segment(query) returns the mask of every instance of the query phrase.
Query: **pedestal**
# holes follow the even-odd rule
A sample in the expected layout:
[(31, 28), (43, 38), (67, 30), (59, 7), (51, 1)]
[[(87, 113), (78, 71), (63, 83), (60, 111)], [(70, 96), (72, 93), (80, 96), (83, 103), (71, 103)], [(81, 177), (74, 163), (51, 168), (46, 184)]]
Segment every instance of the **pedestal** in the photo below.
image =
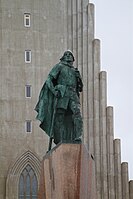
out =
[(83, 144), (62, 144), (58, 145), (51, 151), (45, 155), (42, 165), (41, 180), (39, 190), (38, 198), (41, 199), (94, 199), (96, 198), (95, 193), (95, 174), (94, 161), (93, 159)]

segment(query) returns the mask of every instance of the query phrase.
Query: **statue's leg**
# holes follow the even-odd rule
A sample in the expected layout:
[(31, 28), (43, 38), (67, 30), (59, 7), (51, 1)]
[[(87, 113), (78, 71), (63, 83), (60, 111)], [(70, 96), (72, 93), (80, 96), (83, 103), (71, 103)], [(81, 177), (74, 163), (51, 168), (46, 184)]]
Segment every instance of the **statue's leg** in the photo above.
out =
[(55, 118), (54, 131), (54, 143), (57, 144), (63, 140), (64, 128), (64, 123), (65, 109), (59, 108), (58, 108), (56, 112)]
[(80, 109), (80, 103), (76, 101), (72, 100), (70, 100), (69, 105), (70, 108), (72, 112), (72, 117), (74, 124), (74, 138), (75, 140), (79, 138), (82, 134), (83, 128), (83, 123), (81, 114)]

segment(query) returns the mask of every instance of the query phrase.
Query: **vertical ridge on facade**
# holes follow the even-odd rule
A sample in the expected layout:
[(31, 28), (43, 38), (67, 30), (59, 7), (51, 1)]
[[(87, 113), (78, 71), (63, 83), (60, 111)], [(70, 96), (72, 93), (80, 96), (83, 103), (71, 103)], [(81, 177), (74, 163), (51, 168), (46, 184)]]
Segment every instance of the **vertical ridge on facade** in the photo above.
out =
[(106, 92), (107, 86), (106, 73), (107, 72), (103, 71), (99, 73), (100, 77), (100, 130), (100, 143), (101, 159), (101, 176), (102, 192), (103, 196), (105, 199), (108, 198), (107, 181), (107, 154), (106, 137), (106, 114), (107, 98), (107, 90)]
[(78, 37), (77, 42), (78, 60), (77, 61), (78, 67), (82, 75), (82, 61), (81, 56), (82, 58), (81, 40), (82, 40), (81, 37), (81, 31), (82, 23), (81, 25), (82, 20), (82, 16), (81, 5), (81, 0), (77, 0), (77, 13), (78, 11), (77, 16), (77, 28), (78, 34), (77, 35)]
[[(82, 15), (81, 4), (81, 0), (77, 0), (76, 2), (77, 10), (77, 51), (76, 49), (77, 53), (77, 65), (78, 69), (80, 72), (82, 77), (83, 77), (82, 64), (82, 52), (81, 54), (82, 50), (81, 46), (82, 40), (82, 35), (81, 37), (82, 33)], [(82, 114), (83, 116), (83, 110), (82, 112), (83, 108), (83, 93), (80, 97), (81, 104), (81, 108)], [(83, 79), (83, 83), (84, 85), (84, 81)], [(84, 138), (84, 135), (83, 136)]]
[(73, 42), (72, 39), (73, 41), (72, 28), (72, 0), (67, 0), (67, 49), (70, 49), (72, 52), (73, 48), (72, 50), (73, 46)]
[(113, 127), (114, 129), (113, 120), (113, 107), (110, 106), (106, 108), (106, 113), (107, 117), (106, 115), (107, 127), (107, 172), (108, 188), (108, 199), (113, 199), (115, 198), (114, 187), (114, 150), (113, 145), (114, 135), (114, 131)]
[(126, 162), (122, 162), (121, 167), (121, 171), (122, 185), (122, 199), (129, 199), (129, 184), (128, 169), (128, 163)]
[(130, 180), (129, 183), (129, 196), (130, 194), (129, 199), (133, 199), (133, 180)]
[(64, 0), (62, 4), (62, 10), (64, 14), (63, 17), (63, 34), (64, 34), (63, 38), (64, 48), (64, 52), (67, 48), (68, 50), (68, 20), (67, 22), (68, 18), (68, 1), (66, 0)]
[(72, 24), (73, 28), (71, 29), (73, 29), (72, 34), (73, 32), (73, 42), (72, 40), (73, 44), (73, 53), (75, 57), (75, 65), (77, 68), (77, 52), (76, 54), (77, 48), (77, 4), (76, 6), (77, 2), (78, 1), (74, 0), (72, 2), (72, 9), (73, 7), (72, 12), (72, 19), (73, 17)]
[(74, 12), (73, 14), (74, 8), (73, 3), (76, 1), (72, 0), (71, 1), (71, 49), (73, 53), (73, 51), (74, 37), (73, 38), (74, 25), (74, 21), (75, 23), (74, 18)]
[[(84, 124), (83, 128), (84, 136), (84, 143), (88, 149), (88, 135), (89, 137), (88, 132), (88, 74), (87, 76), (88, 72), (88, 65), (87, 61), (88, 47), (88, 40), (87, 23), (87, 7), (84, 1), (82, 3), (82, 57), (83, 55), (82, 60), (83, 60), (82, 63), (83, 78), (84, 84), (84, 91), (86, 92), (83, 92), (83, 118)], [(86, 130), (87, 128), (87, 132)]]
[(88, 71), (87, 69), (88, 83), (88, 89), (87, 93), (88, 97), (87, 100), (88, 98), (88, 137), (89, 149), (90, 153), (94, 154), (94, 142), (93, 125), (93, 109), (94, 99), (93, 101), (94, 95), (93, 91), (94, 83), (94, 77), (93, 75), (94, 71), (93, 61), (93, 57), (92, 52), (93, 54), (93, 49), (94, 31), (94, 5), (92, 4), (88, 4), (87, 7), (87, 27), (88, 37), (87, 43), (88, 47), (87, 58), (87, 65)]
[(99, 109), (99, 82), (100, 64), (100, 40), (96, 39), (94, 39), (93, 44), (93, 58), (94, 78), (94, 86), (93, 90), (94, 96), (94, 108), (93, 106), (94, 112), (94, 117), (93, 122), (94, 128), (93, 132), (94, 140), (94, 157), (95, 161), (96, 179), (97, 197), (97, 199), (101, 199), (101, 173), (100, 156), (100, 145), (99, 128), (99, 114), (100, 116)]
[(115, 183), (115, 197), (118, 199), (122, 199), (122, 191), (121, 176), (121, 150), (120, 139), (115, 139), (114, 142), (114, 167)]

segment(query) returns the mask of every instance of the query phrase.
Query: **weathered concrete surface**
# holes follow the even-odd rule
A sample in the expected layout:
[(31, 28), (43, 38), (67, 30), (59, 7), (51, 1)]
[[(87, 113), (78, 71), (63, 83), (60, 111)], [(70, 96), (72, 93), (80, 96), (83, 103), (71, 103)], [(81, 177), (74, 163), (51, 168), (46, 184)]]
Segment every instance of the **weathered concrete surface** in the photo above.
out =
[(133, 199), (133, 180), (130, 180), (129, 183), (129, 198), (132, 199)]
[(39, 199), (78, 199), (95, 199), (95, 185), (94, 176), (95, 174), (94, 161), (86, 149), (84, 145), (78, 144), (61, 144), (53, 149), (52, 152), (50, 152), (44, 157), (42, 171), (39, 194)]
[(122, 199), (129, 199), (129, 184), (128, 169), (128, 163), (126, 162), (122, 162), (121, 167), (121, 171), (122, 185)]
[(104, 194), (105, 199), (108, 198), (108, 193), (107, 180), (107, 146), (106, 137), (107, 139), (106, 131), (107, 127), (106, 122), (106, 115), (107, 97), (107, 78), (106, 73), (105, 71), (101, 71), (99, 75), (100, 77), (100, 81), (99, 85), (100, 87), (99, 91), (100, 99), (100, 107), (99, 105), (100, 111), (100, 121), (99, 119), (100, 124), (99, 128), (100, 136), (100, 141), (101, 161), (101, 181), (102, 187), (101, 185), (102, 191), (103, 196)]
[(114, 180), (114, 150), (113, 143), (114, 137), (114, 133), (113, 126), (114, 128), (113, 121), (113, 107), (109, 106), (106, 109), (106, 114), (107, 130), (107, 173), (108, 183), (107, 181), (108, 185), (108, 199), (114, 199), (115, 197)]
[(115, 139), (114, 142), (114, 173), (115, 189), (115, 194), (117, 199), (122, 199), (122, 190), (121, 175), (121, 144), (120, 139)]

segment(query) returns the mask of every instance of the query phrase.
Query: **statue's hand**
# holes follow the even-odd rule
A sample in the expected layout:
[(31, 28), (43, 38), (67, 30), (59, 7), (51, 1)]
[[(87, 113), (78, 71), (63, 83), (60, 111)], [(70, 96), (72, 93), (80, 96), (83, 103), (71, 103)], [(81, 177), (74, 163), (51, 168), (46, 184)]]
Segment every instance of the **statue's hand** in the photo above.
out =
[(58, 98), (62, 95), (61, 94), (59, 90), (55, 90), (54, 95), (56, 95), (54, 96)]
[(80, 73), (78, 69), (76, 67), (75, 70), (75, 74), (77, 78), (80, 78)]

